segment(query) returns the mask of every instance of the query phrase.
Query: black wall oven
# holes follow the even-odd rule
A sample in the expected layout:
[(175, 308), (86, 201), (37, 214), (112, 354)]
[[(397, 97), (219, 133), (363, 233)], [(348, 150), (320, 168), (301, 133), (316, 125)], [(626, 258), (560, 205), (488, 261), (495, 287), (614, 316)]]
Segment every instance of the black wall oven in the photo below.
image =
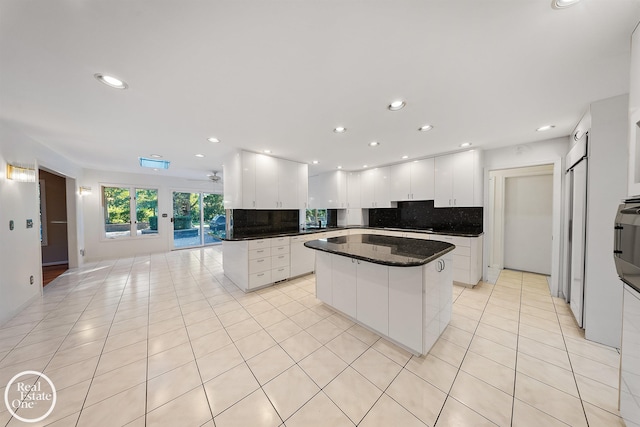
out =
[(614, 260), (618, 274), (622, 280), (637, 291), (640, 292), (640, 198), (626, 200), (624, 204), (620, 204), (615, 222), (615, 233)]

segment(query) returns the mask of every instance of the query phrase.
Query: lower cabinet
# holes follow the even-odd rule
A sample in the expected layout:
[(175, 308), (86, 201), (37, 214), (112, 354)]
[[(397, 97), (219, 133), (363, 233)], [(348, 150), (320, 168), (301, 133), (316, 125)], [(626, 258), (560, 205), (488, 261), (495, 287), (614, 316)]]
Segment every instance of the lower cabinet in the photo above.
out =
[(290, 247), (289, 236), (267, 239), (260, 239), (245, 241), (223, 241), (223, 267), (225, 275), (230, 278), (233, 282), (245, 292), (261, 288), (278, 281), (284, 280), (290, 277)]
[(424, 354), (428, 352), (449, 322), (451, 315), (452, 293), (452, 255), (449, 253), (423, 266), (411, 267), (391, 267), (358, 260), (344, 256), (317, 251), (316, 258), (316, 297), (327, 304), (356, 320), (363, 325), (391, 339), (417, 354)]
[(315, 239), (316, 237), (305, 235), (301, 236), (292, 236), (290, 242), (290, 276), (295, 277), (313, 272), (315, 268), (315, 250), (305, 247), (304, 242)]

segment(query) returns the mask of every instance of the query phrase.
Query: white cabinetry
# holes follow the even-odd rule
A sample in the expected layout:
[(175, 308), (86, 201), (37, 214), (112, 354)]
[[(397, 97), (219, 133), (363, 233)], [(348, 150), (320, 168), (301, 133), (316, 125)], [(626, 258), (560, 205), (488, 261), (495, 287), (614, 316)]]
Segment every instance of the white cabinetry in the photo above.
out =
[(223, 267), (225, 275), (230, 278), (233, 282), (245, 292), (257, 289), (278, 281), (284, 280), (290, 277), (290, 244), (289, 237), (281, 237), (277, 238), (249, 240), (250, 241), (223, 241)]
[(417, 354), (426, 354), (446, 327), (451, 317), (452, 292), (451, 257), (447, 254), (423, 266), (409, 267), (393, 267), (357, 260), (344, 256), (316, 251), (316, 297), (366, 326), (390, 338), (394, 341)]
[(314, 235), (310, 235), (292, 236), (290, 242), (290, 276), (295, 277), (313, 272), (315, 267), (315, 250), (304, 247), (304, 242), (319, 238)]
[(390, 167), (379, 167), (381, 168), (370, 169), (361, 173), (360, 190), (361, 188), (361, 208), (379, 208), (392, 207), (390, 195)]
[(436, 240), (443, 241), (454, 244), (456, 247), (452, 253), (453, 270), (453, 280), (459, 284), (467, 286), (475, 286), (480, 280), (482, 276), (482, 258), (483, 236), (473, 237), (468, 237), (437, 235), (431, 235), (431, 240)]
[(625, 421), (627, 426), (636, 426), (640, 425), (640, 309), (640, 299), (637, 291), (625, 284), (624, 286), (623, 311), (623, 323), (621, 353), (620, 398), (620, 413)]
[(352, 209), (361, 208), (361, 179), (360, 172), (348, 172), (346, 176), (347, 178), (347, 208)]
[(226, 209), (303, 209), (307, 208), (308, 180), (308, 165), (259, 154), (242, 151), (235, 153), (225, 161), (224, 170), (224, 204)]
[(347, 207), (347, 182), (346, 173), (342, 171), (335, 171), (314, 176), (310, 188), (311, 208), (330, 209), (339, 209)]
[(396, 201), (423, 200), (430, 200), (434, 199), (434, 159), (430, 158), (407, 163), (398, 164), (390, 167), (390, 199)]
[(627, 195), (631, 197), (640, 195), (640, 29), (637, 28), (632, 35), (631, 44), (630, 90), (629, 91), (629, 129), (628, 133), (629, 143), (628, 186)]
[(477, 150), (463, 152), (439, 157), (435, 157), (435, 190), (434, 194), (435, 198), (435, 207), (463, 207), (482, 206), (482, 179), (481, 152)]

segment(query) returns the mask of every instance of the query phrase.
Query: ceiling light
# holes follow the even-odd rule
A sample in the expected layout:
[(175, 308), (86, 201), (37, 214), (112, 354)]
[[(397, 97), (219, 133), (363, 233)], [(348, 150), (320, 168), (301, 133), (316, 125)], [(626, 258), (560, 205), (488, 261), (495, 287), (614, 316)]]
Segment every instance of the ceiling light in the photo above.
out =
[(367, 168), (369, 166), (365, 164), (364, 166), (363, 164), (363, 168)]
[(204, 158), (206, 156), (203, 154), (195, 154), (196, 157), (200, 158)]
[(409, 156), (407, 155), (405, 155), (400, 158), (402, 159), (408, 159)]
[(392, 111), (396, 111), (402, 109), (406, 104), (405, 102), (401, 100), (399, 100), (392, 102), (388, 107), (388, 109)]
[(160, 160), (141, 157), (140, 156), (139, 161), (141, 167), (145, 167), (155, 169), (155, 168), (160, 169), (168, 169), (170, 164), (170, 162), (165, 160)]
[(209, 137), (211, 138), (207, 138), (208, 141), (212, 143), (219, 143), (220, 141), (219, 139), (214, 137)]
[(536, 129), (536, 131), (540, 132), (542, 131), (546, 131), (555, 128), (555, 125), (545, 125)]
[(557, 9), (561, 9), (569, 7), (574, 5), (580, 1), (581, 0), (553, 0), (552, 3), (552, 8)]
[(461, 144), (460, 143), (460, 147), (468, 147), (472, 145), (470, 142), (465, 142)]
[(346, 128), (341, 126), (334, 128), (333, 132), (334, 131), (336, 133), (342, 133), (346, 132)]
[(118, 89), (125, 89), (129, 86), (125, 82), (115, 77), (100, 73), (98, 73), (93, 75), (97, 80), (111, 87)]
[(428, 131), (434, 128), (433, 127), (433, 126), (429, 124), (422, 126), (417, 130), (422, 131)]
[(342, 166), (340, 165), (336, 167), (338, 168), (336, 169), (342, 169)]
[(368, 145), (372, 147), (375, 147), (380, 145), (380, 143), (375, 141), (371, 142)]
[(150, 157), (153, 158), (162, 158), (162, 155), (156, 154), (151, 154)]
[(319, 161), (318, 160), (314, 160), (313, 159), (312, 164), (319, 164)]
[(267, 154), (271, 154), (271, 150), (264, 150), (263, 152)]

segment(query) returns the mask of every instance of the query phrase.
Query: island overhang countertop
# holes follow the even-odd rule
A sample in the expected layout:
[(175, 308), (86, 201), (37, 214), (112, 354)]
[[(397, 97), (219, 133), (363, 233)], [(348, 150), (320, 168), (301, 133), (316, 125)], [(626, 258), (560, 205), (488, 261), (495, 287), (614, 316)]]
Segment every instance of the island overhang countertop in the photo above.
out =
[(313, 249), (377, 264), (399, 267), (408, 267), (424, 265), (453, 250), (455, 245), (440, 241), (388, 236), (372, 234), (355, 234), (351, 235), (314, 240), (305, 242), (304, 246)]

